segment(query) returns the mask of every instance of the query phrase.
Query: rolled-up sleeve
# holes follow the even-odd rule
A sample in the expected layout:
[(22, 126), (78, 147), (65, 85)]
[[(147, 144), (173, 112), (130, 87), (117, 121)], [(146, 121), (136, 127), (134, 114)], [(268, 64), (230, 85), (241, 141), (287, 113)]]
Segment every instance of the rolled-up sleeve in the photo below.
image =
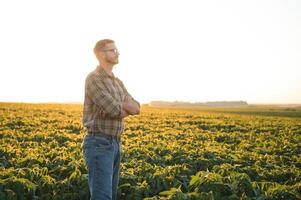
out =
[(86, 90), (88, 91), (88, 95), (96, 105), (103, 109), (106, 114), (107, 115), (112, 118), (119, 118), (121, 115), (121, 102), (116, 101), (112, 96), (106, 89), (102, 81), (96, 79), (92, 76), (91, 76), (86, 79)]
[(140, 103), (131, 96), (131, 95), (127, 90), (123, 83), (119, 78), (118, 80), (121, 86), (124, 91), (125, 94), (130, 97), (133, 101), (137, 103), (140, 109)]

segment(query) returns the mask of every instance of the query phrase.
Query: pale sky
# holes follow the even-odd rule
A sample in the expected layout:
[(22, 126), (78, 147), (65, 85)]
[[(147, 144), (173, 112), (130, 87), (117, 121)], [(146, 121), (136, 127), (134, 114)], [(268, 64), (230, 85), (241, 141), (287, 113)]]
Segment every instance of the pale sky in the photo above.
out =
[(84, 82), (88, 73), (96, 68), (97, 62), (93, 53), (94, 44), (100, 39), (107, 38), (114, 39), (120, 53), (119, 64), (114, 67), (113, 71), (124, 83), (129, 91), (138, 101), (145, 103), (154, 100), (203, 102), (210, 101), (222, 101), (243, 100), (249, 103), (301, 103), (301, 1), (253, 0), (221, 1), (179, 0), (130, 0), (124, 1), (52, 0), (46, 1), (40, 0), (14, 1), (0, 1), (0, 101), (29, 102), (84, 102)]

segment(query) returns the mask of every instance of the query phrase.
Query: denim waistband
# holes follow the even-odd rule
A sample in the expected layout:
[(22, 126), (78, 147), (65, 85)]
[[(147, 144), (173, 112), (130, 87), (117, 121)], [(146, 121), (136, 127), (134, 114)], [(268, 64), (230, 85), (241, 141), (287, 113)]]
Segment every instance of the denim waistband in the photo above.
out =
[(88, 135), (93, 136), (98, 136), (107, 138), (113, 140), (114, 139), (118, 141), (120, 141), (121, 138), (120, 135), (114, 136), (116, 135), (110, 135), (99, 132), (93, 132), (90, 131), (89, 130)]

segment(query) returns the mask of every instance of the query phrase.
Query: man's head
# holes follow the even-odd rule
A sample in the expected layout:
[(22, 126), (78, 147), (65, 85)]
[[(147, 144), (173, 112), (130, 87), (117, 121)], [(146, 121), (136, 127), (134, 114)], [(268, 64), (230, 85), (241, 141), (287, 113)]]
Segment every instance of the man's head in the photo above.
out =
[(113, 40), (109, 39), (102, 39), (104, 40), (99, 40), (95, 45), (94, 49), (94, 53), (99, 62), (103, 63), (114, 64), (112, 65), (118, 64), (118, 58), (119, 54), (117, 49)]

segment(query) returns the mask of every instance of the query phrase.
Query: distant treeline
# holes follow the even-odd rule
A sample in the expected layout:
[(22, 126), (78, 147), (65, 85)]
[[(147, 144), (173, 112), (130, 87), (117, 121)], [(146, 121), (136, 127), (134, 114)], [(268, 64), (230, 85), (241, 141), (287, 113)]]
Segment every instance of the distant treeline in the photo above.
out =
[(203, 103), (199, 102), (193, 103), (189, 102), (177, 101), (170, 102), (168, 101), (151, 101), (150, 104), (152, 106), (166, 106), (179, 107), (183, 107), (200, 106), (206, 106), (217, 107), (221, 107), (244, 106), (248, 106), (248, 103), (245, 101), (219, 101), (205, 102)]

